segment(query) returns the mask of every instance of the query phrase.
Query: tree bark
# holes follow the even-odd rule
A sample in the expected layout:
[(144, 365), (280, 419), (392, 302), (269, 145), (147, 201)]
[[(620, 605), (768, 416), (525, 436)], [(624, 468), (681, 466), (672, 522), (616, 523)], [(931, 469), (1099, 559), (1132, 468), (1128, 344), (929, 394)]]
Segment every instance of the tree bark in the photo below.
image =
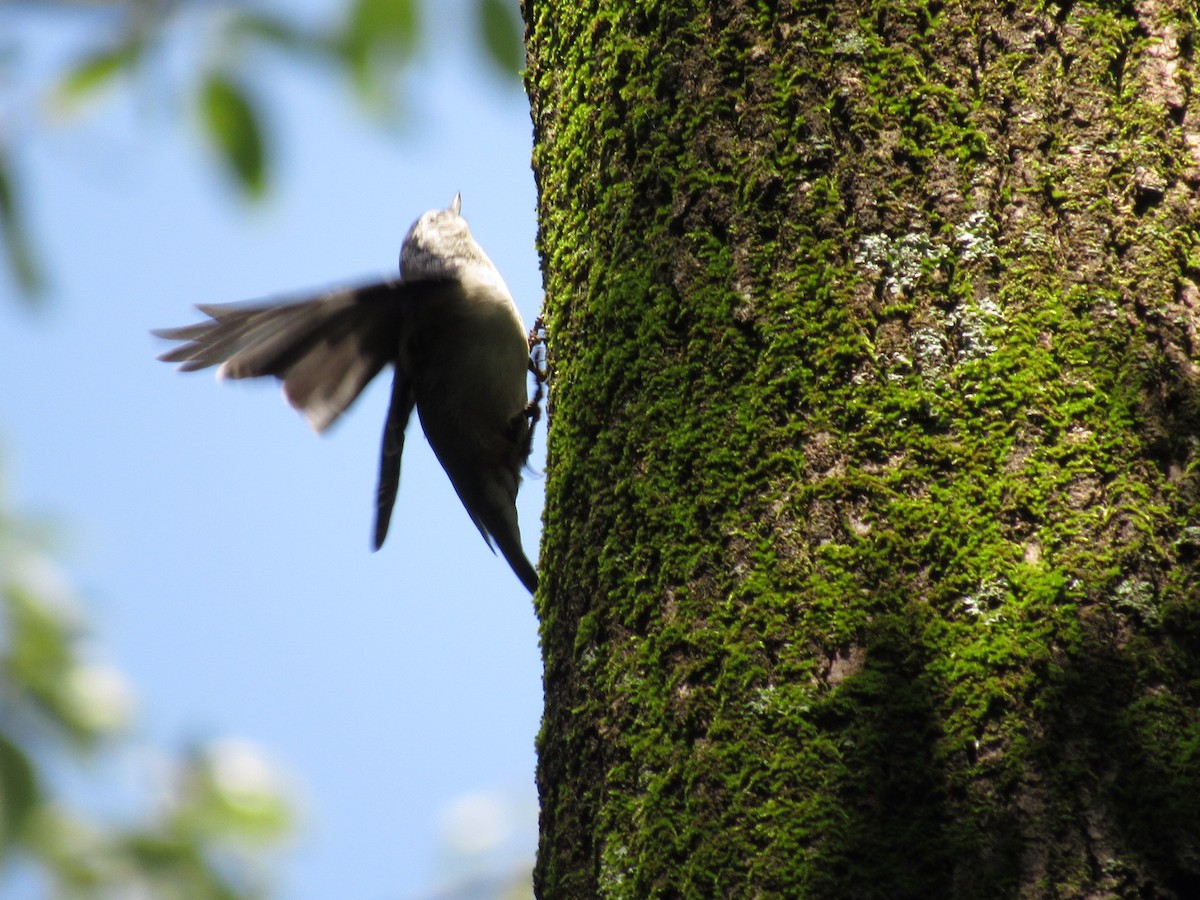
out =
[(551, 372), (547, 493), (540, 597), (547, 708), (538, 747), (543, 836), (534, 880), (539, 897), (1200, 897), (1200, 414), (1195, 357), (1200, 350), (1200, 107), (1196, 99), (1198, 21), (1194, 0), (1095, 2), (643, 2), (525, 2)]

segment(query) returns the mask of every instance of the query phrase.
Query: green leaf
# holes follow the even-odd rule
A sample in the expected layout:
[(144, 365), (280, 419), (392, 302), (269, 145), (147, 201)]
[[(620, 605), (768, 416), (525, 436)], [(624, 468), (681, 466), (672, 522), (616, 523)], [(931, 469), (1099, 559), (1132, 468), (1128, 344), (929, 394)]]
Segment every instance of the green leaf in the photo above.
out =
[(35, 258), (25, 225), (24, 217), (13, 186), (8, 159), (0, 147), (0, 241), (3, 245), (2, 250), (14, 277), (26, 300), (34, 300), (44, 286), (41, 270)]
[(348, 40), (370, 53), (378, 49), (397, 52), (402, 55), (408, 55), (415, 45), (417, 34), (417, 14), (412, 0), (357, 0), (351, 13), (348, 31)]
[(360, 96), (368, 105), (381, 109), (388, 107), (391, 102), (385, 78), (410, 56), (416, 45), (418, 25), (416, 7), (412, 0), (356, 0), (345, 25), (332, 43), (353, 78)]
[(523, 36), (519, 23), (518, 9), (514, 4), (505, 0), (479, 0), (477, 10), (481, 35), (490, 58), (497, 67), (509, 74), (519, 74), (525, 63)]
[(259, 116), (244, 90), (223, 73), (211, 73), (203, 84), (200, 99), (202, 120), (226, 167), (246, 194), (253, 198), (260, 197), (265, 191), (266, 157)]
[(58, 84), (56, 94), (59, 101), (68, 106), (73, 106), (90, 97), (112, 82), (119, 73), (132, 67), (141, 54), (141, 42), (131, 41), (120, 45), (89, 53), (71, 66)]
[(69, 675), (77, 665), (75, 642), (79, 636), (79, 625), (72, 613), (53, 597), (41, 595), (27, 584), (12, 583), (5, 586), (3, 593), (6, 639), (2, 658), (3, 676), (8, 693), (22, 703), (41, 712), (46, 723), (52, 725), (81, 749), (88, 749), (98, 735), (83, 726), (72, 709), (66, 691)]
[(39, 793), (34, 769), (23, 752), (0, 734), (0, 857), (4, 854), (17, 839), (30, 812), (38, 801)]

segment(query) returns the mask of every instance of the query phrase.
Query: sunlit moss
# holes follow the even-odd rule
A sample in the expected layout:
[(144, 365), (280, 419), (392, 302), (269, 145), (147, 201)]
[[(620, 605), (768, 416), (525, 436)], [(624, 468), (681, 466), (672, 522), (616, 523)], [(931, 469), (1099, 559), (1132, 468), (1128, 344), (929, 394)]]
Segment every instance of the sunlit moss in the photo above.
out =
[[(1183, 698), (1196, 670), (1194, 545), (1175, 540), (1198, 512), (1193, 446), (1180, 431), (1199, 420), (1175, 361), (1186, 325), (1157, 326), (1198, 221), (1184, 181), (1163, 186), (1162, 210), (1148, 216), (1126, 176), (1149, 154), (1183, 154), (1128, 79), (1112, 80), (1115, 59), (1132, 72), (1141, 51), (1131, 10), (867, 3), (801, 15), (741, 2), (702, 12), (681, 1), (595, 10), (532, 4), (531, 73), (553, 379), (541, 615), (549, 707), (539, 745), (545, 822), (538, 876), (544, 896), (1007, 896), (1055, 885), (1065, 897), (1194, 870), (1197, 812), (1179, 805), (1141, 818), (1127, 777), (1193, 785), (1198, 761), (1186, 751), (1188, 704), (1141, 705), (1147, 691)], [(1109, 858), (1098, 875), (1083, 852), (1082, 821), (1103, 831)], [(1120, 738), (1108, 744), (1103, 712), (1111, 704)], [(1165, 729), (1171, 749), (1144, 756)], [(1180, 159), (1158, 161), (1155, 172), (1183, 171)], [(1087, 44), (1078, 35), (1095, 23), (1100, 45)], [(1176, 28), (1195, 27), (1176, 4)]]

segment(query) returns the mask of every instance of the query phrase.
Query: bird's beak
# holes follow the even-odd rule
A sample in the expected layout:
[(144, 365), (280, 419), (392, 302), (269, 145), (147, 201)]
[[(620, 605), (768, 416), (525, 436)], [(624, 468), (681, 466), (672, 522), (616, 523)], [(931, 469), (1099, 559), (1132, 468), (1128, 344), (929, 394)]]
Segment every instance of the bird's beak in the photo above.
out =
[(460, 215), (461, 205), (461, 192), (457, 192), (447, 210), (451, 212), (455, 215)]

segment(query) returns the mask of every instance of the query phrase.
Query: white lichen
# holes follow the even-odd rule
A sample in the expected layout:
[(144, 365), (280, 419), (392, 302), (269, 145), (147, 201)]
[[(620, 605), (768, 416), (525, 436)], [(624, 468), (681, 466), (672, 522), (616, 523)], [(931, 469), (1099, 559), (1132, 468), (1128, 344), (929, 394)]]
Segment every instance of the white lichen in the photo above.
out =
[(964, 223), (957, 228), (955, 238), (959, 251), (959, 258), (964, 261), (974, 261), (996, 258), (996, 247), (991, 234), (994, 230), (994, 224), (989, 214), (981, 210), (977, 210), (969, 215)]
[(927, 233), (913, 232), (894, 240), (883, 234), (866, 235), (860, 240), (854, 256), (855, 262), (865, 269), (884, 277), (884, 289), (890, 296), (898, 296), (913, 288), (925, 271), (941, 261), (947, 256), (947, 248), (934, 243)]

